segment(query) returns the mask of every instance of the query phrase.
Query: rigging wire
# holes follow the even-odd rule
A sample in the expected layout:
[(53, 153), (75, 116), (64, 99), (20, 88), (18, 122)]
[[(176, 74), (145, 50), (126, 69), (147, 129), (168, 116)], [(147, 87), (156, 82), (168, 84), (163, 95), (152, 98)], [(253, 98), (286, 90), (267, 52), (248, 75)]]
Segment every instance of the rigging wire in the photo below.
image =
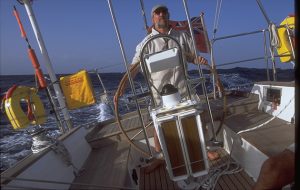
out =
[(272, 23), (267, 14), (266, 15), (266, 11), (264, 9), (262, 4), (260, 0), (256, 0), (257, 3), (260, 9), (266, 20), (268, 24), (271, 24)]
[(213, 33), (213, 39), (215, 39), (215, 37), (218, 27), (220, 15), (222, 3), (222, 0), (218, 0), (217, 3), (216, 8), (216, 12), (214, 20)]
[(140, 0), (140, 4), (143, 18), (144, 22), (144, 27), (146, 31), (147, 34), (148, 32), (147, 33), (148, 29), (148, 26), (145, 12), (143, 0)]

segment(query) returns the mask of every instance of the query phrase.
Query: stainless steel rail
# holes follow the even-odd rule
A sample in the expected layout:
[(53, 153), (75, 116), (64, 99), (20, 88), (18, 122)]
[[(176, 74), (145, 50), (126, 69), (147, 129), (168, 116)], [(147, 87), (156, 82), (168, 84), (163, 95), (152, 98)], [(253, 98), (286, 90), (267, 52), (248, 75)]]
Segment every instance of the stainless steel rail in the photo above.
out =
[[(133, 94), (136, 95), (136, 91), (135, 90), (134, 85), (131, 74), (129, 68), (128, 63), (124, 49), (122, 41), (118, 27), (113, 9), (112, 5), (111, 0), (107, 0), (109, 7), (111, 15), (115, 30), (118, 40), (122, 55), (125, 67), (128, 74), (129, 81), (131, 88)], [(145, 138), (148, 150), (151, 156), (153, 155), (150, 145), (147, 133), (145, 129), (145, 124), (144, 120), (142, 116), (141, 110), (139, 106), (138, 101), (139, 100), (135, 99), (135, 103), (138, 111), (139, 118), (143, 126), (143, 131)]]
[[(213, 147), (214, 145), (218, 146), (222, 145), (222, 143), (217, 141), (216, 139), (216, 135), (214, 129), (214, 122), (211, 109), (210, 104), (208, 97), (207, 90), (205, 84), (206, 83), (201, 83), (202, 85), (202, 89), (205, 96), (206, 103), (208, 108), (210, 120), (212, 124), (211, 130), (212, 130), (213, 137), (211, 142)], [(187, 0), (184, 0), (182, 1), (184, 6), (187, 19), (189, 28), (190, 35), (191, 33), (193, 47), (195, 56), (198, 56), (196, 47), (195, 38), (191, 23), (190, 18), (188, 7), (186, 1)], [(204, 77), (202, 69), (201, 64), (200, 64), (198, 59), (196, 59), (196, 64), (198, 65), (198, 69), (200, 77), (202, 78)]]

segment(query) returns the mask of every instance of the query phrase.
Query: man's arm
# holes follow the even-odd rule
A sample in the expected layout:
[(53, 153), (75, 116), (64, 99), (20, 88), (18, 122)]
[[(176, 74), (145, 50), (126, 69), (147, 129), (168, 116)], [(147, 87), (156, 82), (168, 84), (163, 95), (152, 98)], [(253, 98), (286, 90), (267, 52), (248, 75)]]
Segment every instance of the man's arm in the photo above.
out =
[[(128, 85), (128, 80), (129, 76), (128, 78), (128, 73), (126, 73), (121, 80), (119, 84), (119, 85), (118, 89), (114, 97), (114, 102), (116, 102), (116, 98), (121, 96), (123, 95), (125, 90)], [(129, 70), (131, 77), (131, 78), (135, 78), (135, 77), (139, 71), (140, 70), (139, 63), (140, 62), (136, 62), (136, 63), (131, 65)]]
[(267, 189), (280, 189), (286, 185), (287, 185), (293, 182), (295, 177), (295, 153), (288, 149), (285, 149), (285, 150), (277, 155), (271, 157), (266, 160), (263, 164), (257, 181), (253, 188), (253, 190)]

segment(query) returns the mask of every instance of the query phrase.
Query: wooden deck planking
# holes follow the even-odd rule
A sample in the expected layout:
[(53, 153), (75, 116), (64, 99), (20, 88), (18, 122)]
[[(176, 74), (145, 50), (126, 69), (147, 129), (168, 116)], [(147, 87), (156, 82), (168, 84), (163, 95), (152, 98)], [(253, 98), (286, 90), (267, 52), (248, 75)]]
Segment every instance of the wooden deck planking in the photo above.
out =
[[(107, 145), (107, 143), (102, 143), (104, 145), (100, 145), (102, 141), (106, 139), (115, 139), (115, 141), (120, 141), (122, 138), (122, 134), (121, 129), (120, 131), (117, 121), (110, 123), (103, 126), (101, 126), (97, 129), (93, 130), (87, 137), (88, 142), (92, 143), (91, 145), (96, 148), (96, 147), (100, 146)], [(121, 122), (124, 130), (127, 131), (127, 136), (128, 134), (131, 139), (130, 135), (133, 136), (135, 132), (130, 132), (142, 127), (140, 120), (139, 122), (139, 117), (130, 113), (130, 114), (123, 116)], [(144, 122), (149, 121), (149, 117), (145, 112), (141, 112), (143, 113)]]
[(161, 170), (165, 171), (164, 172), (164, 178), (166, 181), (168, 189), (173, 190), (171, 189), (175, 189), (176, 184), (169, 178), (169, 175), (166, 169), (165, 170), (166, 166), (165, 164), (162, 168), (161, 166)]
[[(218, 180), (217, 185), (216, 183), (216, 187), (219, 183), (219, 187), (223, 190), (232, 190), (230, 189), (234, 187), (234, 185), (232, 185), (228, 184), (227, 180), (225, 176), (226, 175), (222, 175)], [(213, 167), (216, 167), (222, 164), (227, 162), (228, 159), (226, 157), (227, 155), (223, 153), (225, 152), (219, 150), (218, 152), (220, 156), (220, 159), (215, 162)]]
[(151, 189), (150, 180), (150, 174), (146, 174), (145, 177), (145, 184), (144, 182), (145, 186), (144, 188), (147, 190), (150, 190)]
[[(239, 181), (234, 178), (233, 174), (229, 174), (231, 175), (222, 175), (221, 177), (230, 189), (235, 190), (237, 190), (242, 189), (237, 187), (241, 185), (240, 184)], [(217, 151), (220, 153), (218, 154), (222, 154), (221, 160), (222, 160), (221, 162), (227, 163), (226, 162), (230, 161), (230, 158), (228, 154), (223, 154), (225, 153), (221, 151)]]
[[(139, 184), (143, 187), (145, 187), (145, 175), (140, 175), (139, 179), (140, 177), (140, 180), (139, 180), (141, 184)], [(143, 172), (144, 168), (139, 168), (139, 173), (143, 173), (144, 171)], [(143, 190), (144, 190), (144, 189), (143, 188)]]
[[(167, 177), (165, 173), (166, 169), (165, 171), (161, 166), (159, 169), (159, 173), (161, 177), (161, 183), (162, 189), (168, 189), (168, 187), (167, 178), (165, 177)], [(171, 182), (170, 185), (172, 185)]]
[[(210, 168), (213, 167), (214, 167), (218, 166), (218, 162), (220, 162), (220, 160), (213, 160), (215, 161), (210, 161), (209, 164)], [(221, 181), (220, 182), (216, 184), (215, 189), (218, 190), (223, 190), (222, 186), (220, 186), (224, 183)], [(220, 156), (222, 156), (221, 154)]]
[(248, 174), (244, 171), (241, 171), (241, 176), (247, 181), (250, 186), (254, 186), (254, 182), (252, 178), (250, 178)]
[(150, 189), (157, 189), (155, 181), (155, 172), (151, 172), (150, 174), (149, 172), (149, 179)]
[[(143, 168), (140, 169), (140, 180), (139, 178), (140, 189), (179, 189), (176, 183), (170, 180), (169, 176), (166, 170), (164, 165), (156, 171), (149, 174), (145, 173), (145, 169)], [(225, 189), (251, 189), (254, 183), (252, 179), (243, 171), (237, 174), (225, 175), (221, 176), (217, 184), (216, 185), (216, 189), (224, 190)], [(137, 114), (130, 114), (132, 115), (123, 116), (122, 123), (125, 130), (131, 129), (141, 125), (140, 121)], [(120, 131), (116, 122), (105, 126), (111, 129), (101, 130), (99, 131), (98, 135), (101, 139), (100, 135), (104, 137), (116, 134)], [(225, 162), (229, 157), (227, 153), (222, 156), (221, 161), (210, 162), (210, 167), (215, 166), (221, 164), (221, 162)], [(143, 114), (144, 121), (148, 121), (150, 117), (146, 114)], [(260, 117), (256, 118), (262, 121), (266, 120), (265, 115)], [(237, 115), (235, 114), (228, 116), (231, 117)], [(251, 124), (254, 121), (250, 120)], [(243, 101), (241, 97), (241, 101)], [(237, 111), (236, 109), (233, 111)], [(114, 129), (112, 132), (112, 128)]]
[[(128, 180), (127, 159), (129, 152), (129, 145), (126, 143), (115, 143), (108, 146), (104, 147), (100, 149), (94, 149), (85, 163), (82, 170), (81, 175), (75, 178), (74, 183), (90, 184), (102, 186), (124, 186)], [(72, 189), (83, 189), (96, 188), (94, 187), (90, 187), (74, 185), (69, 188)]]
[[(163, 164), (157, 168), (149, 173), (146, 173), (144, 168), (141, 168), (140, 173), (140, 180), (139, 178), (140, 189), (179, 189), (176, 182), (174, 182), (170, 179), (168, 174), (166, 170), (166, 166), (167, 165)], [(215, 189), (218, 190), (230, 190), (251, 189), (254, 184), (254, 182), (243, 170), (238, 173), (222, 175), (217, 182)], [(211, 168), (218, 166), (225, 163), (230, 159), (232, 162), (232, 160), (226, 152), (222, 149), (218, 150), (218, 151), (221, 157), (221, 158), (215, 161), (212, 161), (209, 163)], [(159, 174), (159, 179), (158, 177)]]
[[(248, 184), (248, 183), (242, 176), (241, 174), (235, 174), (237, 173), (233, 174), (234, 178), (238, 179), (237, 181), (239, 182), (238, 189), (249, 190), (253, 189), (251, 187), (254, 185)], [(243, 172), (242, 170), (241, 172)]]

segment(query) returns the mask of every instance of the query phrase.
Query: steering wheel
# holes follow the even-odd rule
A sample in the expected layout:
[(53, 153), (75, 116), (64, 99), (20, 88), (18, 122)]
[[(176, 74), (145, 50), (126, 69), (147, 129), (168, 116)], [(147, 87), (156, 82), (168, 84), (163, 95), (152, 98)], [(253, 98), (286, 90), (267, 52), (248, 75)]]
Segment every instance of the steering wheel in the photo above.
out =
[[(124, 130), (119, 113), (119, 97), (121, 97), (127, 85), (128, 81), (128, 73), (125, 73), (123, 77), (120, 82), (115, 94), (114, 99), (115, 118), (116, 118), (118, 125), (122, 133), (125, 137), (129, 144), (131, 144), (135, 149), (143, 154), (148, 157), (151, 157), (151, 153), (148, 152), (134, 142), (133, 139), (129, 138), (129, 137), (126, 131)], [(222, 115), (220, 124), (216, 132), (216, 136), (219, 133), (222, 126), (224, 122), (224, 120), (226, 116), (227, 104), (227, 100), (223, 85), (218, 75), (216, 70), (212, 68), (209, 64), (205, 64), (209, 69), (211, 73), (212, 74), (216, 76), (216, 84), (218, 89), (221, 93), (223, 98), (223, 113)], [(140, 62), (136, 62), (138, 63), (133, 64), (128, 72), (133, 73), (137, 73), (140, 65)], [(143, 126), (145, 126), (145, 128), (149, 127), (154, 122), (150, 122)]]
[[(124, 129), (121, 120), (119, 112), (119, 97), (121, 97), (122, 96), (126, 86), (127, 86), (128, 80), (128, 73), (125, 73), (123, 77), (120, 82), (115, 94), (114, 99), (115, 118), (116, 118), (119, 128), (122, 133), (125, 137), (129, 144), (133, 146), (135, 149), (143, 154), (148, 157), (151, 157), (151, 153), (150, 153), (146, 151), (141, 147), (134, 142), (133, 139), (129, 138), (128, 134), (127, 133)], [(135, 73), (138, 71), (140, 62), (134, 63), (131, 67), (129, 72), (131, 73)], [(146, 127), (145, 128), (149, 127), (152, 123), (153, 122), (150, 122), (145, 125), (142, 125)]]

